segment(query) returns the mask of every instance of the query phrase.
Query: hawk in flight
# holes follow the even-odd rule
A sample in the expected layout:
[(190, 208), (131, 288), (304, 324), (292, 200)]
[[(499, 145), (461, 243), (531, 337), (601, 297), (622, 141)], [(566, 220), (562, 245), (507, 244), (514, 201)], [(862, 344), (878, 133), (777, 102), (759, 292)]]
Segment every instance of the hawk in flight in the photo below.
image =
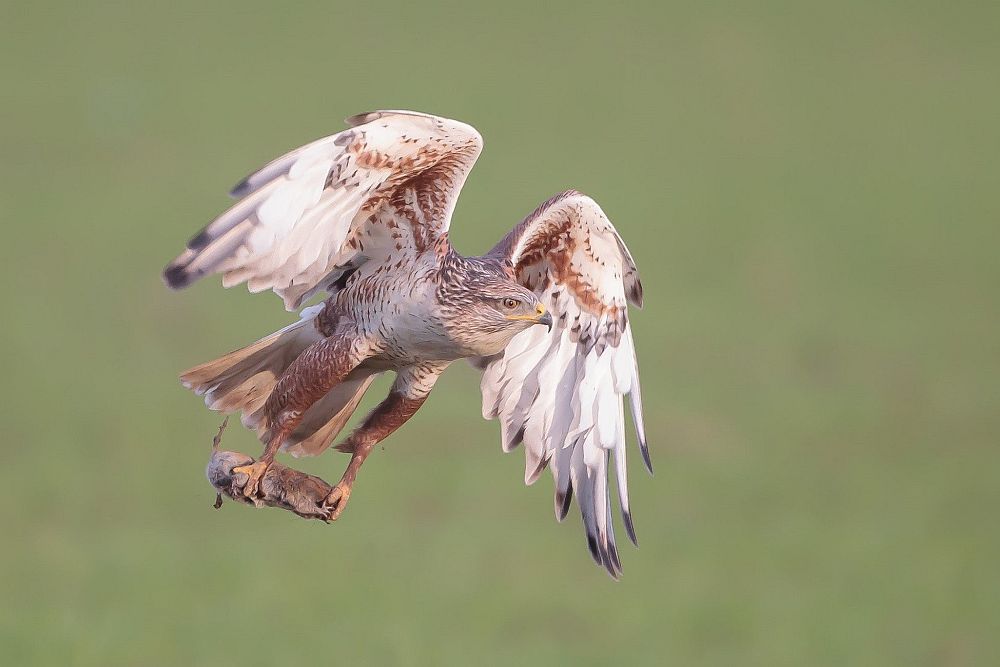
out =
[(483, 256), (465, 257), (454, 250), (447, 235), (458, 195), (484, 144), (478, 131), (461, 122), (409, 111), (378, 111), (348, 118), (349, 129), (293, 150), (245, 178), (230, 193), (239, 201), (192, 238), (163, 274), (170, 288), (184, 288), (205, 275), (220, 273), (225, 288), (246, 282), (251, 293), (272, 289), (292, 311), (319, 292), (328, 295), (322, 303), (302, 310), (298, 321), (250, 345), (185, 372), (180, 379), (214, 410), (241, 413), (244, 426), (255, 430), (265, 447), (261, 458), (240, 470), (250, 477), (244, 492), (251, 496), (280, 449), (298, 457), (316, 455), (328, 448), (351, 416), (375, 377), (388, 370), (397, 374), (389, 394), (336, 449), (352, 454), (345, 472), (327, 499), (334, 519), (344, 510), (363, 462), (375, 446), (406, 422), (423, 404), (441, 373), (455, 360), (467, 358), (482, 370), (483, 415), (500, 420), (503, 451), (525, 446), (525, 483), (533, 483), (547, 466), (555, 479), (555, 514), (562, 521), (575, 493), (593, 558), (616, 578), (622, 570), (613, 532), (608, 474), (613, 459), (620, 507), (628, 536), (636, 543), (627, 497), (624, 398), (627, 394), (637, 437), (646, 467), (650, 467), (643, 426), (638, 369), (626, 304), (642, 307), (642, 289), (634, 261), (619, 234), (594, 199), (575, 191), (561, 192), (538, 207)]

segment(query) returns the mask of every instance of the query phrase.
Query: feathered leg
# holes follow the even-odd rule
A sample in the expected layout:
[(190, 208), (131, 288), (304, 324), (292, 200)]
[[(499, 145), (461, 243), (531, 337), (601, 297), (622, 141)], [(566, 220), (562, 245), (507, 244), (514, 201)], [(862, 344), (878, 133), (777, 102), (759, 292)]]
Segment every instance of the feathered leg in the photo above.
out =
[(244, 495), (252, 498), (258, 494), (260, 480), (274, 459), (282, 444), (299, 424), (308, 408), (322, 398), (368, 356), (367, 346), (354, 335), (338, 334), (319, 341), (306, 348), (285, 371), (270, 394), (264, 407), (268, 428), (263, 437), (266, 443), (262, 456), (254, 463), (232, 470), (248, 475), (249, 480), (244, 488)]
[(447, 363), (414, 365), (400, 370), (389, 394), (368, 416), (362, 424), (342, 443), (337, 446), (338, 450), (352, 453), (352, 458), (340, 481), (327, 497), (325, 504), (333, 508), (329, 520), (335, 520), (341, 515), (348, 501), (359, 470), (373, 448), (410, 419), (423, 404), (440, 374), (447, 367)]

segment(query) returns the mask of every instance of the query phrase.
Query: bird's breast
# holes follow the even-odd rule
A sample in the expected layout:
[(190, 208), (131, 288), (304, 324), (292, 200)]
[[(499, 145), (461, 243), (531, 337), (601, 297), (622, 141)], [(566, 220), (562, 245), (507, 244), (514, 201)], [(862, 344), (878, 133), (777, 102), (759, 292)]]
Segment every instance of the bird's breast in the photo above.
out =
[(443, 312), (436, 296), (437, 286), (437, 273), (434, 266), (388, 267), (359, 276), (338, 296), (339, 306), (349, 311), (363, 333), (376, 341), (384, 361), (403, 364), (434, 360), (453, 360), (466, 356), (460, 346), (452, 340), (445, 325)]

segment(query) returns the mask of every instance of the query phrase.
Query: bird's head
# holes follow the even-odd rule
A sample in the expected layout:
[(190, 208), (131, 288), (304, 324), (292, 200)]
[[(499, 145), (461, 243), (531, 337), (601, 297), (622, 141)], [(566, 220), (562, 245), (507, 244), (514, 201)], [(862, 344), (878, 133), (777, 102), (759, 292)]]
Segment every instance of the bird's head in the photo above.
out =
[(545, 325), (551, 330), (553, 322), (551, 315), (535, 293), (513, 280), (509, 270), (499, 263), (485, 263), (481, 265), (474, 264), (460, 276), (449, 281), (452, 288), (446, 298), (454, 305), (453, 334), (464, 345), (481, 355), (491, 355), (502, 351), (515, 335), (534, 325)]

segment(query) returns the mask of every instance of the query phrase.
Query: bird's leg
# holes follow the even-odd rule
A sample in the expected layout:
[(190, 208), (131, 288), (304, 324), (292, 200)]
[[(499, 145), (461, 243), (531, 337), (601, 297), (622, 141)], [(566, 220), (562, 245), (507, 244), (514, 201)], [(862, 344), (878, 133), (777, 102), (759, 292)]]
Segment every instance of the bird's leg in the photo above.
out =
[(423, 403), (427, 396), (411, 398), (392, 391), (373, 411), (359, 427), (337, 448), (342, 451), (348, 451), (352, 453), (351, 459), (340, 481), (327, 496), (325, 503), (333, 509), (329, 519), (334, 520), (338, 518), (346, 506), (359, 470), (372, 449), (411, 417)]
[(414, 365), (400, 370), (389, 394), (368, 416), (362, 424), (342, 443), (337, 446), (338, 450), (352, 453), (351, 459), (340, 481), (328, 495), (325, 504), (332, 508), (329, 520), (336, 520), (344, 510), (348, 501), (359, 470), (374, 447), (410, 419), (423, 404), (441, 372), (447, 367), (447, 363)]
[(347, 376), (367, 355), (367, 348), (356, 335), (337, 334), (316, 342), (301, 353), (282, 375), (269, 396), (264, 407), (268, 428), (264, 435), (265, 449), (260, 458), (248, 465), (234, 468), (232, 472), (245, 474), (249, 478), (243, 489), (244, 496), (252, 498), (258, 495), (260, 481), (273, 461), (283, 442), (299, 424), (307, 410)]

